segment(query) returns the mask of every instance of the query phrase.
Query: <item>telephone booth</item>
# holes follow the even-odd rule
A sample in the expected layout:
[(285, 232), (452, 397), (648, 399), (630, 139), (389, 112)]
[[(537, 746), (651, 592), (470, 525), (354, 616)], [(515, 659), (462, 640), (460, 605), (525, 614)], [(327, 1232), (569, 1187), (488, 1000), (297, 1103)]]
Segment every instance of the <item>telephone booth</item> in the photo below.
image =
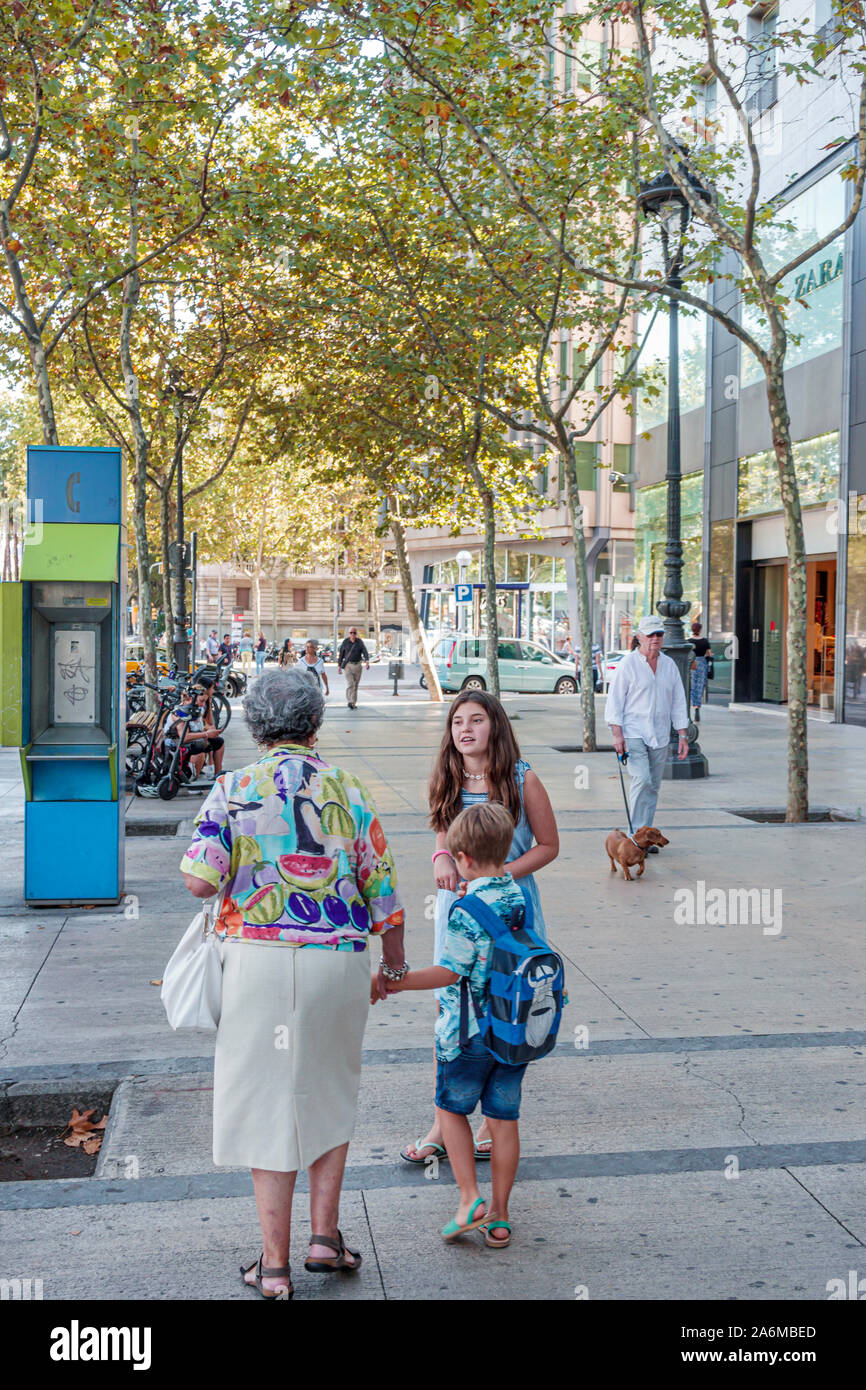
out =
[(126, 548), (123, 505), (124, 482), (119, 449), (33, 447), (28, 450), (28, 499), (42, 499), (43, 525), (25, 541), (22, 565), (20, 647), (20, 739), (25, 798), (25, 900), (30, 907), (117, 903), (123, 895), (124, 824), (121, 780), (125, 763), (125, 684), (123, 677)]

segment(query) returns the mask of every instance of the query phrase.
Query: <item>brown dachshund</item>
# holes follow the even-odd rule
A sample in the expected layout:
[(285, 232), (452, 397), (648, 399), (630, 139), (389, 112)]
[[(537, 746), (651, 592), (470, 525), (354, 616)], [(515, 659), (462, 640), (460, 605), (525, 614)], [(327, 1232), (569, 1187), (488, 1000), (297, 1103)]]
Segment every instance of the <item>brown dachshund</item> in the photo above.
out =
[(617, 863), (622, 867), (625, 879), (631, 881), (629, 868), (639, 864), (637, 877), (644, 873), (647, 847), (651, 845), (666, 846), (670, 842), (654, 826), (643, 826), (635, 831), (633, 839), (618, 829), (612, 831), (606, 838), (606, 849), (610, 862), (611, 871), (616, 872)]

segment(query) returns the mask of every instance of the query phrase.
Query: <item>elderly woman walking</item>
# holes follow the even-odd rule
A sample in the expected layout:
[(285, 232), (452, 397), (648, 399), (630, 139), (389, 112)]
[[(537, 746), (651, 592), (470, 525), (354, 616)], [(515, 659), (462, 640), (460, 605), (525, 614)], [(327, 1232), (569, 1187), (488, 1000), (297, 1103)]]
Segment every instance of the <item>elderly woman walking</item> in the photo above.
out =
[(225, 940), (222, 1008), (215, 1051), (213, 1153), (216, 1165), (251, 1167), (262, 1237), (262, 1254), (248, 1267), (240, 1267), (245, 1281), (267, 1298), (293, 1296), (289, 1260), (292, 1202), (297, 1169), (308, 1169), (312, 1236), (306, 1270), (319, 1273), (359, 1269), (362, 1256), (344, 1244), (337, 1219), (348, 1144), (353, 1132), (360, 1076), (361, 1045), (370, 999), (369, 938), (381, 933), (383, 967), (397, 978), (404, 967), (403, 920), (393, 860), (369, 792), (353, 774), (327, 764), (313, 751), (325, 709), (321, 688), (301, 670), (265, 670), (243, 699), (247, 726), (264, 753), (258, 761), (221, 777), (203, 805), (181, 866), (186, 887), (200, 899), (224, 890), (216, 928)]

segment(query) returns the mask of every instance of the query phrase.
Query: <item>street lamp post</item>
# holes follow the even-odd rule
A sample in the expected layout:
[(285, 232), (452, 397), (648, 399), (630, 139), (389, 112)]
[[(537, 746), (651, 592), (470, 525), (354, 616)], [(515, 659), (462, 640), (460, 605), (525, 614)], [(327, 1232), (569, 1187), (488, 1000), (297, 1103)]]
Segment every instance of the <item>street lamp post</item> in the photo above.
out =
[[(681, 458), (678, 329), (678, 301), (673, 297), (669, 303), (669, 351), (667, 459), (667, 524), (664, 596), (656, 606), (664, 621), (663, 652), (675, 662), (683, 683), (687, 708), (690, 709), (690, 670), (695, 648), (685, 635), (683, 621), (692, 604), (683, 598), (682, 575), (681, 502)], [(691, 215), (688, 202), (668, 171), (664, 170), (649, 183), (640, 184), (636, 207), (647, 216), (658, 216), (666, 282), (674, 290), (681, 289), (684, 239)], [(688, 730), (689, 754), (682, 762), (677, 757), (678, 733), (671, 728), (671, 753), (664, 775), (675, 780), (701, 778), (710, 775), (707, 760), (699, 747), (697, 726), (689, 719)], [(700, 182), (681, 165), (681, 169), (697, 196), (709, 201), (710, 195)]]

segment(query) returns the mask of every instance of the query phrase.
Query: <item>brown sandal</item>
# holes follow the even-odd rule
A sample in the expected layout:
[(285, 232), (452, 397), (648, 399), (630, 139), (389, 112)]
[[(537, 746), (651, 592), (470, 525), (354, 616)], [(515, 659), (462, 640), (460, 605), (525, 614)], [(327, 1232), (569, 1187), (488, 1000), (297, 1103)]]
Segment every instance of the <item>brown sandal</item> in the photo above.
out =
[[(291, 1270), (290, 1265), (280, 1268), (263, 1268), (263, 1251), (258, 1260), (248, 1267), (239, 1266), (242, 1277), (255, 1268), (256, 1272), (254, 1285), (250, 1285), (244, 1277), (244, 1282), (247, 1287), (255, 1287), (261, 1297), (268, 1301), (284, 1301), (293, 1297), (295, 1288), (291, 1282)], [(264, 1290), (262, 1282), (264, 1277), (273, 1278), (285, 1277), (289, 1280), (287, 1293), (283, 1291), (273, 1292)]]
[[(334, 1250), (336, 1255), (332, 1258), (320, 1258), (315, 1260), (307, 1259), (304, 1267), (308, 1272), (325, 1273), (338, 1271), (353, 1272), (360, 1268), (362, 1261), (361, 1253), (352, 1249), (344, 1244), (341, 1232), (337, 1231), (337, 1241), (321, 1235), (311, 1235), (310, 1244), (323, 1245)], [(353, 1257), (354, 1263), (350, 1264), (345, 1260), (346, 1253)]]

